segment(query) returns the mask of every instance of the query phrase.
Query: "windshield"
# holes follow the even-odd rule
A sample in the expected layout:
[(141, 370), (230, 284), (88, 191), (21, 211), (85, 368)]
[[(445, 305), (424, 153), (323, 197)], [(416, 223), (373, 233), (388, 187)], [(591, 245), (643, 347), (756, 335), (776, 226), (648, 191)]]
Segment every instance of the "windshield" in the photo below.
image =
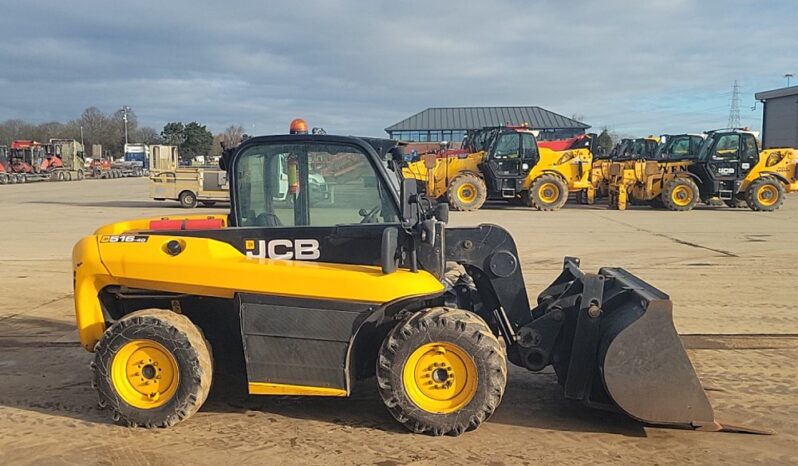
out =
[(709, 156), (709, 152), (714, 141), (716, 136), (715, 134), (712, 134), (706, 138), (700, 148), (699, 153), (698, 159), (703, 161), (708, 160)]
[(247, 148), (234, 162), (235, 178), (234, 182), (236, 222), (241, 226), (331, 226), (362, 223), (398, 223), (398, 208), (392, 193), (393, 187), (384, 185), (381, 175), (371, 163), (369, 155), (354, 146), (330, 143), (301, 142), (297, 143), (271, 143), (257, 144)]

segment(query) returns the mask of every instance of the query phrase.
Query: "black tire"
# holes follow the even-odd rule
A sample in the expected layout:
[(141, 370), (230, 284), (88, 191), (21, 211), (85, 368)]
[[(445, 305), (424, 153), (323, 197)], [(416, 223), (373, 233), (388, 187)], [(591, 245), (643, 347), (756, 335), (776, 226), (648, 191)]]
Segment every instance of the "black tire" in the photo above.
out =
[(783, 203), (786, 193), (785, 189), (779, 180), (772, 177), (765, 176), (757, 179), (750, 184), (745, 194), (745, 199), (749, 208), (755, 211), (759, 211), (768, 212), (778, 210)]
[(22, 183), (26, 183), (28, 182), (28, 178), (27, 174), (23, 173), (18, 175), (19, 177), (19, 182)]
[(452, 209), (458, 211), (471, 211), (480, 209), (484, 204), (487, 198), (487, 188), (483, 179), (474, 173), (463, 173), (453, 178), (447, 189), (447, 199)]
[(216, 205), (216, 201), (200, 201), (201, 204), (206, 207), (212, 207)]
[(4, 185), (9, 183), (9, 179), (7, 175), (4, 173), (0, 173), (0, 185)]
[[(437, 307), (416, 313), (394, 327), (382, 344), (377, 363), (377, 377), (380, 394), (388, 410), (395, 419), (413, 432), (434, 435), (459, 435), (466, 431), (475, 429), (490, 417), (501, 402), (507, 379), (506, 357), (499, 342), (484, 321), (476, 315), (465, 310)], [(461, 407), (451, 412), (440, 413), (426, 410), (413, 401), (404, 382), (405, 366), (418, 349), (433, 343), (450, 345), (465, 353), (472, 362), (476, 373), (476, 386), (471, 390), (472, 396)], [(436, 378), (431, 374), (429, 384)]]
[(57, 179), (57, 181), (64, 181), (66, 180), (66, 176), (64, 172), (62, 171), (58, 171), (56, 175)]
[[(213, 374), (211, 350), (200, 329), (185, 316), (164, 309), (146, 309), (129, 314), (107, 329), (95, 349), (95, 356), (91, 366), (93, 373), (93, 386), (99, 395), (99, 407), (111, 410), (114, 422), (131, 427), (169, 427), (193, 415), (204, 404), (210, 390)], [(115, 385), (112, 368), (115, 357), (125, 345), (135, 341), (155, 342), (170, 353), (177, 365), (177, 386), (170, 398), (159, 406), (145, 409), (129, 404)]]
[(18, 182), (18, 178), (16, 174), (12, 173), (8, 175), (9, 183), (12, 184), (17, 184)]
[(195, 208), (198, 202), (196, 196), (193, 192), (189, 191), (184, 191), (180, 193), (178, 200), (182, 208)]
[(549, 174), (544, 174), (537, 178), (531, 185), (529, 191), (529, 195), (530, 205), (540, 211), (553, 211), (561, 209), (567, 202), (569, 193), (567, 185), (563, 179), (558, 176)]
[(664, 205), (668, 210), (675, 211), (689, 211), (693, 209), (698, 202), (700, 198), (699, 188), (693, 180), (689, 178), (676, 177), (666, 183), (661, 194), (661, 199)]

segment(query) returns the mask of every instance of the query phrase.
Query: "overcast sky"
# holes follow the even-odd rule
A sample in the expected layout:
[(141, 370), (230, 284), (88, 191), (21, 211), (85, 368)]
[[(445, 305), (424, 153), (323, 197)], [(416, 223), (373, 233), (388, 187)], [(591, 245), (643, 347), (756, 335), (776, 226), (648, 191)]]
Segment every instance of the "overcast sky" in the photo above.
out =
[(283, 133), (292, 118), (299, 116), (336, 134), (384, 135), (383, 128), (430, 106), (537, 105), (565, 115), (582, 114), (586, 123), (631, 135), (702, 130), (726, 125), (733, 80), (740, 80), (742, 123), (757, 128), (761, 125), (761, 104), (753, 111), (753, 92), (785, 86), (784, 73), (798, 73), (798, 9), (794, 1), (688, 1), (670, 0), (577, 2), (488, 1), (478, 2), (394, 1), (256, 1), (140, 0), (128, 2), (64, 0), (4, 1), (0, 17), (0, 120), (19, 118), (40, 122), (76, 118), (85, 107), (94, 105), (109, 113), (129, 104), (144, 124), (160, 129), (167, 121), (200, 121), (216, 132), (231, 124), (242, 124), (251, 134)]

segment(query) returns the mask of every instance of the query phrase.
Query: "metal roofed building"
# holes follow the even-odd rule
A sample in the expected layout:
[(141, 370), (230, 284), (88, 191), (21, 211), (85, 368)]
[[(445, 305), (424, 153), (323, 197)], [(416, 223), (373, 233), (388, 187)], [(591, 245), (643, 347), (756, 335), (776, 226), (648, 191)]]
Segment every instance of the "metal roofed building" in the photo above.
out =
[(590, 126), (586, 124), (536, 106), (504, 106), (500, 107), (431, 107), (384, 129), (390, 138), (409, 142), (462, 141), (467, 131), (486, 127), (508, 125), (519, 125), (528, 124), (531, 129), (540, 131), (539, 139), (565, 139), (584, 133)]
[(756, 93), (755, 98), (763, 103), (762, 140), (762, 148), (789, 147), (798, 147), (798, 86), (789, 87)]

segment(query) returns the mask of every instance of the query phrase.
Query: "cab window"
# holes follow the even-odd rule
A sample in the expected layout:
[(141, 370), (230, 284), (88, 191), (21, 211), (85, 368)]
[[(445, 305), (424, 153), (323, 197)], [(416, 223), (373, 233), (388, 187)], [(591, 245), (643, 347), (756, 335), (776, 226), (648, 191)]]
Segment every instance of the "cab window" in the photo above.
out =
[(742, 160), (752, 162), (758, 160), (759, 156), (757, 145), (754, 136), (746, 134), (743, 138), (743, 144), (744, 142)]
[(679, 138), (675, 140), (671, 149), (671, 155), (675, 157), (682, 157), (688, 155), (690, 152), (690, 138)]
[(496, 158), (509, 159), (514, 159), (519, 157), (520, 147), (520, 135), (517, 133), (507, 133), (500, 136), (496, 144), (494, 155)]
[(330, 226), (367, 223), (395, 223), (399, 220), (398, 209), (394, 199), (369, 161), (368, 156), (358, 148), (346, 145), (311, 143), (292, 143), (288, 144), (265, 144), (252, 146), (237, 158), (235, 168), (237, 177), (235, 187), (237, 224), (241, 226), (279, 227), (283, 226)]
[(738, 134), (727, 134), (721, 136), (716, 143), (712, 156), (714, 159), (731, 160), (739, 160), (739, 145), (740, 139)]
[(530, 162), (533, 166), (539, 159), (538, 148), (535, 136), (530, 133), (522, 133), (521, 135), (523, 146), (523, 159)]

